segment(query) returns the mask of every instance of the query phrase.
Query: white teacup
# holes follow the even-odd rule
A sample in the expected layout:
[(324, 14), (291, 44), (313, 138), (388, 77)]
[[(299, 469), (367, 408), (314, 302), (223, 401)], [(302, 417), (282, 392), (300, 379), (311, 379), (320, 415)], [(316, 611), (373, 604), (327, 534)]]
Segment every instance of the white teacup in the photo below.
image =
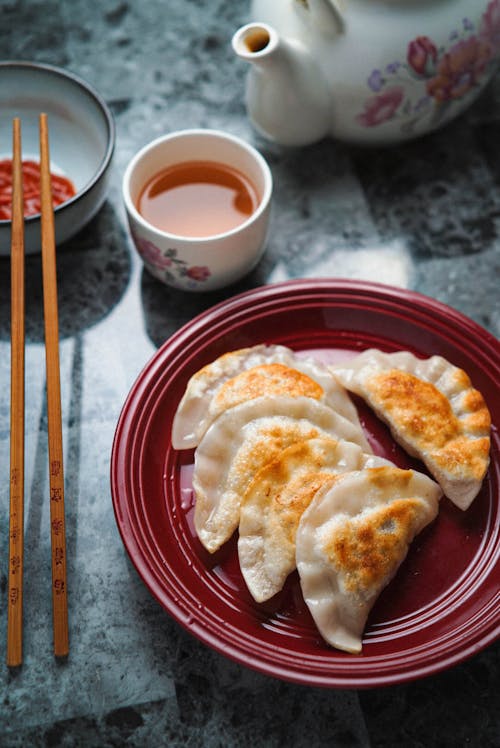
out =
[[(145, 266), (156, 278), (173, 287), (193, 291), (214, 290), (235, 282), (254, 268), (264, 251), (269, 222), (272, 187), (272, 176), (266, 161), (257, 150), (237, 137), (219, 131), (206, 129), (188, 129), (160, 137), (142, 148), (129, 163), (123, 178), (123, 195), (132, 237)], [(156, 175), (169, 167), (192, 161), (208, 161), (227, 166), (240, 172), (253, 185), (258, 196), (258, 205), (248, 218), (233, 228), (222, 233), (200, 237), (177, 234), (156, 226), (142, 216), (138, 208), (139, 197), (146, 184)], [(193, 221), (196, 220), (197, 204), (192, 204)]]

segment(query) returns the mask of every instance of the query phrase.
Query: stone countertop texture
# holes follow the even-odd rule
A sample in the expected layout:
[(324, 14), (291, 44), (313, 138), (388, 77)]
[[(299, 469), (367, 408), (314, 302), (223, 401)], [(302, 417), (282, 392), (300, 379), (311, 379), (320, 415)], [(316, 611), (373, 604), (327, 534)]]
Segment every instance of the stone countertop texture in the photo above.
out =
[[(455, 307), (498, 337), (500, 326), (500, 76), (466, 114), (434, 135), (397, 148), (364, 150), (329, 141), (299, 150), (286, 150), (260, 139), (247, 120), (242, 97), (246, 65), (234, 59), (229, 42), (234, 30), (247, 20), (248, 2), (223, 0), (101, 0), (3, 0), (0, 9), (0, 59), (36, 60), (67, 68), (92, 83), (107, 101), (116, 119), (117, 137), (110, 196), (94, 222), (58, 253), (62, 398), (65, 442), (71, 655), (66, 662), (56, 662), (51, 652), (50, 547), (46, 495), (47, 452), (42, 303), (40, 257), (27, 260), (25, 614), (23, 667), (12, 671), (0, 665), (0, 747), (36, 746), (292, 746), (358, 748), (500, 746), (498, 643), (446, 672), (400, 686), (359, 691), (309, 688), (270, 678), (236, 664), (204, 646), (169, 617), (145, 589), (128, 558), (115, 523), (109, 488), (109, 459), (115, 427), (122, 405), (137, 375), (161, 343), (195, 315), (240, 291), (287, 278), (336, 276), (376, 280), (419, 291)], [(274, 212), (267, 252), (255, 271), (237, 285), (221, 292), (191, 296), (170, 290), (144, 272), (128, 237), (120, 193), (121, 179), (128, 160), (142, 145), (163, 133), (187, 127), (218, 127), (253, 142), (270, 162), (275, 182)], [(10, 344), (9, 261), (0, 260), (0, 470), (8, 476)], [(0, 481), (0, 647), (5, 646), (7, 566), (8, 480)]]

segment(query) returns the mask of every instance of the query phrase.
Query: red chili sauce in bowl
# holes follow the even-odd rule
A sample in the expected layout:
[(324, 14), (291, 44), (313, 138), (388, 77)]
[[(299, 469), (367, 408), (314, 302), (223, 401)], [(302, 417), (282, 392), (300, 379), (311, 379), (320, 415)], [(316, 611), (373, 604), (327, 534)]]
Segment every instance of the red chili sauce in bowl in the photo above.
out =
[[(22, 161), (24, 204), (24, 216), (27, 217), (40, 213), (41, 209), (40, 192), (40, 166), (38, 162), (30, 160)], [(11, 202), (12, 198), (12, 159), (1, 159), (0, 164), (0, 220), (10, 220), (12, 216)], [(51, 173), (52, 196), (54, 208), (58, 206), (76, 194), (76, 189), (71, 180), (61, 175)]]

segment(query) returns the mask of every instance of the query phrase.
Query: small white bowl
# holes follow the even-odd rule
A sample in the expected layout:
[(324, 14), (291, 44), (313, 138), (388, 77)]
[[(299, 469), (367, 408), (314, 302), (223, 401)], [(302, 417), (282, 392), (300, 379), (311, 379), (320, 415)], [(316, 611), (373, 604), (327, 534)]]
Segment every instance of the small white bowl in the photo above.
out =
[[(110, 165), (115, 143), (115, 128), (112, 116), (104, 101), (92, 87), (74, 74), (49, 65), (22, 61), (0, 62), (0, 158), (12, 158), (12, 119), (17, 116), (21, 119), (23, 159), (39, 160), (39, 144), (38, 119), (41, 112), (47, 113), (51, 166), (54, 173), (61, 173), (72, 181), (77, 191), (76, 195), (55, 209), (55, 227), (56, 243), (60, 244), (73, 236), (90, 221), (104, 202), (109, 180)], [(40, 252), (40, 214), (25, 218), (25, 250), (27, 254)], [(0, 220), (0, 255), (10, 255), (10, 220)]]
[[(123, 178), (123, 196), (132, 237), (137, 250), (149, 272), (167, 285), (189, 291), (205, 291), (218, 289), (235, 282), (253, 269), (264, 252), (268, 229), (272, 191), (272, 175), (266, 161), (257, 150), (239, 138), (221, 131), (206, 129), (188, 129), (160, 137), (142, 148), (129, 163)], [(259, 196), (258, 206), (249, 218), (233, 229), (213, 236), (201, 237), (180, 236), (160, 229), (147, 222), (137, 209), (137, 202), (142, 189), (150, 179), (169, 166), (190, 161), (210, 161), (229, 166), (244, 174), (255, 187)], [(193, 221), (196, 217), (196, 205), (193, 205)]]

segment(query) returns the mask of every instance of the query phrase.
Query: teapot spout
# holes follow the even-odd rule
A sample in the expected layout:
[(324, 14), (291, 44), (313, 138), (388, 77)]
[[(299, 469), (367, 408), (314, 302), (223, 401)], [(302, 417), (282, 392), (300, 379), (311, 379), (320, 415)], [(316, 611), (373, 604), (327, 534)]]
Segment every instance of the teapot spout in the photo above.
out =
[(233, 49), (238, 56), (251, 64), (246, 87), (246, 102), (248, 114), (256, 129), (266, 137), (283, 145), (296, 146), (310, 144), (326, 136), (330, 128), (330, 94), (320, 71), (307, 50), (300, 42), (285, 40), (279, 36), (274, 28), (264, 23), (250, 23), (239, 29), (234, 35), (232, 41)]

